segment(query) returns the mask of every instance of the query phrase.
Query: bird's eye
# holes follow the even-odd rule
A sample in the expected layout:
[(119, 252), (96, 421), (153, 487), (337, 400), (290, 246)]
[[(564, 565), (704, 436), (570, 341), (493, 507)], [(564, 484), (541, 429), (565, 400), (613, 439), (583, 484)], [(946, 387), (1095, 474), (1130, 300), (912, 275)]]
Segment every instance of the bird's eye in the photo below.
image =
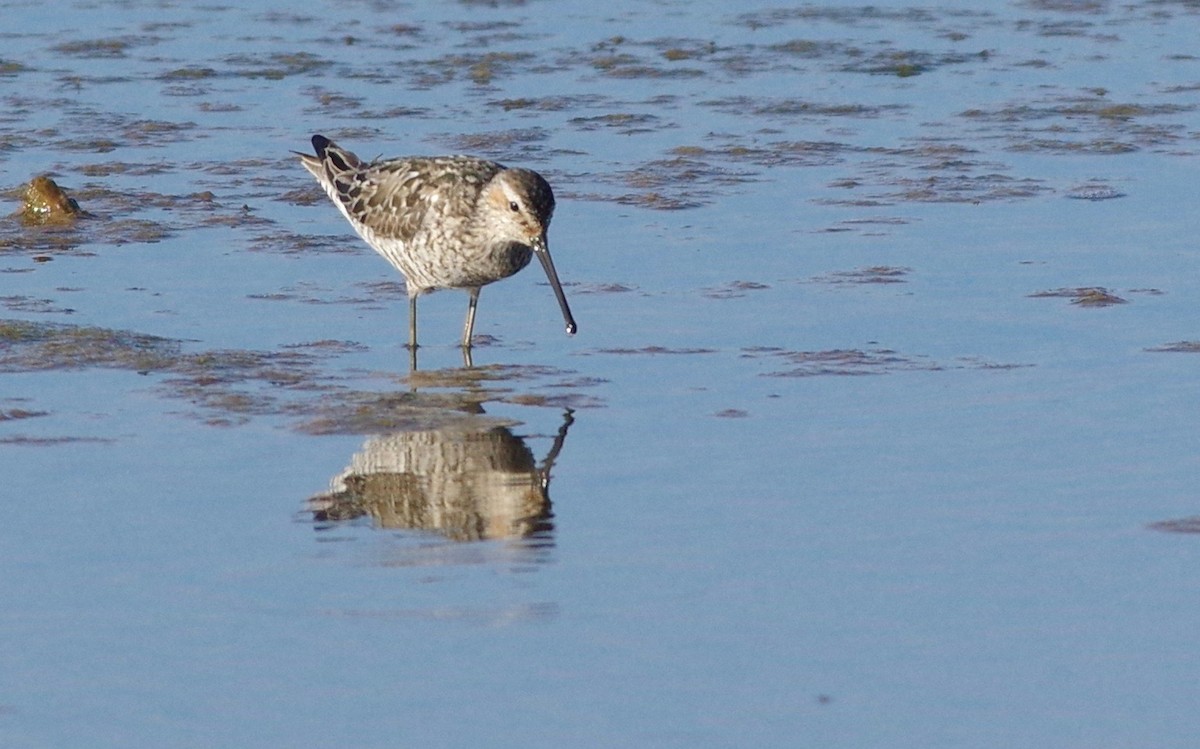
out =
[(519, 204), (515, 201), (510, 201), (509, 206), (510, 210), (514, 212), (519, 212), (520, 208)]

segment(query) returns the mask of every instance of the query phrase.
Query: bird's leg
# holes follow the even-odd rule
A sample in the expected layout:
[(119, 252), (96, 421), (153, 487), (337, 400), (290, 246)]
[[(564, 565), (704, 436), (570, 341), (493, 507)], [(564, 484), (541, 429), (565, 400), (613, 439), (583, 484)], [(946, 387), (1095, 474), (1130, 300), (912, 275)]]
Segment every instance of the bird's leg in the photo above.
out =
[(409, 295), (409, 342), (408, 346), (414, 353), (418, 346), (417, 341), (417, 324), (416, 320), (417, 312), (417, 295)]
[(474, 368), (472, 352), (471, 348), (462, 347), (463, 364), (465, 369), (472, 369)]
[(476, 311), (480, 287), (469, 288), (469, 303), (461, 345), (463, 349), (470, 349)]

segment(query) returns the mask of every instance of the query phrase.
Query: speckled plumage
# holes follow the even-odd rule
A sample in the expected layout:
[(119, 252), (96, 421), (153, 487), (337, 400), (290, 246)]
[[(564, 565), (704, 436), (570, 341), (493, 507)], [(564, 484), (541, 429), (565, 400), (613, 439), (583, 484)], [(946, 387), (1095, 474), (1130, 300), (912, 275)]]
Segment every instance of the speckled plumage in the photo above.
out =
[(559, 302), (569, 335), (577, 331), (550, 256), (546, 235), (556, 202), (549, 184), (535, 172), (468, 156), (398, 158), (366, 162), (319, 134), (311, 138), (317, 155), (300, 154), (303, 165), (317, 180), (360, 236), (405, 276), (410, 312), (410, 346), (416, 348), (416, 299), (424, 293), (447, 288), (465, 289), (471, 294), (461, 346), (469, 349), (480, 287), (517, 273), (537, 254)]

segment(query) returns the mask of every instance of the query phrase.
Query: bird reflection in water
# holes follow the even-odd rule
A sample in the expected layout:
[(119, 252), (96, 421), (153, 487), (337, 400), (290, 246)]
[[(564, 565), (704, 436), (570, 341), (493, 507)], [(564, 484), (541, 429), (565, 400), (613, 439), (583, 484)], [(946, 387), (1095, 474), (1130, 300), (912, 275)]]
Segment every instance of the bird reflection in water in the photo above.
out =
[(548, 542), (553, 526), (549, 491), (550, 473), (573, 421), (573, 411), (567, 410), (546, 458), (539, 467), (524, 440), (505, 427), (478, 428), (465, 423), (429, 431), (400, 432), (369, 438), (347, 468), (332, 480), (330, 492), (310, 498), (307, 506), (319, 528), (367, 516), (377, 528), (434, 531), (456, 542), (490, 539), (524, 539)]

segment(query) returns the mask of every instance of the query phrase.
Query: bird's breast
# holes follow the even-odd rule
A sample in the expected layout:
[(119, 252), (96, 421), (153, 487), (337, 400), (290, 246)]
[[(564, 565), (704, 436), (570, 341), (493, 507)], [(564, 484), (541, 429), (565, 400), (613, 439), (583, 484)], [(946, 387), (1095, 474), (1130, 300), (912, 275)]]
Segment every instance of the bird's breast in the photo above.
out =
[(471, 263), (467, 263), (465, 269), (470, 277), (468, 281), (459, 285), (465, 286), (484, 285), (513, 275), (529, 264), (533, 251), (530, 246), (513, 242), (494, 242), (478, 247), (478, 254)]

